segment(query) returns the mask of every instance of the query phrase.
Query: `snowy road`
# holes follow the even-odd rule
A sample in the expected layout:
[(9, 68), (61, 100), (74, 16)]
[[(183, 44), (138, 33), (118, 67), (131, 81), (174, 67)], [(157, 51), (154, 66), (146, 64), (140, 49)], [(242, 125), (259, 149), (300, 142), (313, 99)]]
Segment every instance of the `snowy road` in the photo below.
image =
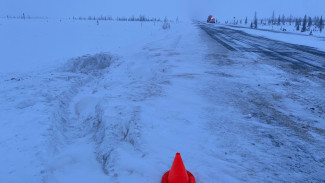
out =
[[(109, 48), (109, 52), (88, 55), (70, 59), (64, 63), (45, 72), (1, 74), (0, 104), (0, 147), (1, 158), (0, 182), (45, 182), (52, 183), (75, 182), (83, 183), (94, 182), (101, 183), (160, 182), (162, 176), (170, 167), (176, 151), (181, 153), (187, 169), (193, 173), (198, 183), (231, 182), (325, 182), (325, 108), (324, 53), (314, 48), (286, 43), (252, 35), (227, 27), (195, 23), (173, 23), (170, 30), (165, 31), (155, 24), (143, 23), (116, 22), (98, 25), (65, 22), (74, 29), (82, 24), (107, 39), (101, 42)], [(130, 33), (127, 38), (137, 37), (137, 41), (126, 42), (124, 33)], [(112, 28), (123, 31), (108, 32)], [(86, 34), (88, 43), (92, 35)]]
[[(219, 43), (231, 51), (235, 51), (247, 53), (251, 54), (254, 53), (259, 55), (265, 58), (281, 62), (284, 64), (290, 64), (289, 69), (291, 68), (296, 69), (301, 72), (307, 73), (309, 71), (315, 71), (324, 72), (325, 62), (325, 52), (320, 51), (315, 48), (302, 45), (297, 45), (274, 40), (266, 38), (259, 36), (255, 36), (236, 29), (232, 29), (229, 27), (216, 26), (218, 27), (203, 25), (200, 26), (204, 31)], [(320, 75), (321, 79), (325, 76)], [(284, 65), (283, 68), (288, 66)]]
[[(211, 54), (206, 56), (216, 65), (217, 78), (224, 78), (222, 86), (227, 86), (226, 93), (236, 99), (225, 102), (228, 106), (232, 106), (247, 115), (248, 120), (246, 124), (250, 130), (236, 135), (251, 142), (251, 147), (246, 143), (243, 148), (249, 150), (246, 155), (245, 150), (239, 150), (250, 176), (247, 180), (261, 179), (257, 182), (323, 182), (325, 179), (323, 174), (324, 170), (325, 145), (324, 141), (325, 101), (324, 77), (325, 65), (325, 53), (310, 47), (286, 43), (248, 34), (242, 31), (220, 26), (201, 25), (201, 29), (209, 35), (215, 43), (221, 45), (225, 49), (213, 49), (215, 45), (211, 45)], [(253, 120), (261, 124), (252, 124)], [(212, 94), (217, 98), (218, 94)]]

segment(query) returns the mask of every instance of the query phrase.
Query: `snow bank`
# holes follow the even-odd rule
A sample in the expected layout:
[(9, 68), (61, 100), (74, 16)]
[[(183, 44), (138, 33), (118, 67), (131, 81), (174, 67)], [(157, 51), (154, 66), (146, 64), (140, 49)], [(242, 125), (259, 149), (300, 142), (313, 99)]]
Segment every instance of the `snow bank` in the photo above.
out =
[(98, 53), (100, 54), (91, 55), (87, 55), (80, 57), (75, 58), (68, 60), (67, 64), (64, 65), (62, 69), (63, 71), (68, 72), (78, 73), (82, 73), (86, 74), (92, 72), (97, 72), (102, 70), (110, 66), (112, 61), (112, 60), (116, 59), (114, 57), (108, 54), (102, 53)]

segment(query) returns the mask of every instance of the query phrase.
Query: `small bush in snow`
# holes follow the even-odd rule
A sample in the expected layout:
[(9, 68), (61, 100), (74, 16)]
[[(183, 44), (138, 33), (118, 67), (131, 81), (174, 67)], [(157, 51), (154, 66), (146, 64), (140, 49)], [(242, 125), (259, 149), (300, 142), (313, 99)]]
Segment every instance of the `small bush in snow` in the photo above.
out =
[(169, 29), (170, 29), (170, 23), (168, 21), (167, 17), (165, 17), (164, 22), (162, 27), (164, 30)]

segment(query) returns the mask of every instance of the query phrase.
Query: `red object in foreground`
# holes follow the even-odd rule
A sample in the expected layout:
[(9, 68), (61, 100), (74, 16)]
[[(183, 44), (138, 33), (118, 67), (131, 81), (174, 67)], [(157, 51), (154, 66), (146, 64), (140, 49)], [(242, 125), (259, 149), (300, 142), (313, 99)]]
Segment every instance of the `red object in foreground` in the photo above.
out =
[(167, 172), (163, 175), (161, 183), (195, 183), (195, 179), (193, 175), (188, 171), (186, 170), (180, 154), (181, 153), (176, 153), (176, 155), (172, 166), (170, 171)]

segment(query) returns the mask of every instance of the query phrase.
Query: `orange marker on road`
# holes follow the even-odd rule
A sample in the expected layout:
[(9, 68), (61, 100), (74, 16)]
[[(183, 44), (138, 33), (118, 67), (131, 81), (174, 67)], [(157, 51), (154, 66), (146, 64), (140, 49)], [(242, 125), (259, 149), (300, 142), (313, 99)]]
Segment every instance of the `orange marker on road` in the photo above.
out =
[(161, 183), (195, 183), (195, 179), (193, 175), (188, 171), (186, 170), (180, 154), (181, 153), (176, 153), (176, 155), (172, 166), (170, 170), (163, 175)]

